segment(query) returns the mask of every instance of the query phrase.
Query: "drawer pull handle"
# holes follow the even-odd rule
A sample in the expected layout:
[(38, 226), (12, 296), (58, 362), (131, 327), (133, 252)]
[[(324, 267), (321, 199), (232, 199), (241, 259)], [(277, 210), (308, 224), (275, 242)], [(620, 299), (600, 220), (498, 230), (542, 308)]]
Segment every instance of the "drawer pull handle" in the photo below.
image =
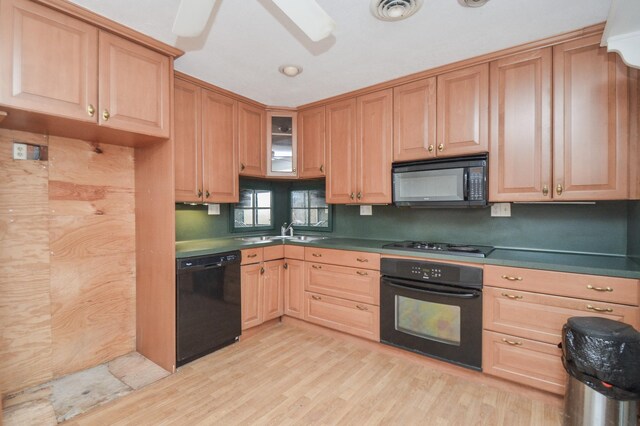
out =
[(600, 292), (613, 292), (613, 288), (609, 287), (595, 287), (591, 285), (587, 285), (587, 289), (589, 289)]
[(312, 265), (312, 268), (315, 269), (322, 269), (322, 267), (318, 265)]
[(514, 276), (502, 275), (501, 278), (510, 281), (522, 281), (523, 279), (523, 278), (518, 276)]
[(359, 262), (363, 263), (368, 262), (368, 259), (362, 258), (357, 258), (356, 260)]
[(249, 258), (253, 258), (257, 257), (257, 254), (250, 254), (246, 256)]
[(611, 308), (603, 308), (595, 307), (589, 304), (589, 305), (586, 306), (587, 309), (597, 312), (613, 312), (613, 309)]
[(522, 342), (514, 341), (509, 340), (505, 338), (502, 338), (502, 341), (510, 345), (515, 346), (521, 346), (522, 344)]
[(513, 300), (518, 300), (523, 298), (523, 296), (518, 295), (514, 295), (506, 293), (501, 293), (502, 295), (503, 296)]
[(366, 276), (369, 274), (366, 272), (356, 271), (357, 274), (361, 276)]
[(311, 296), (313, 300), (321, 300), (323, 299), (319, 296), (313, 295)]
[(356, 305), (356, 308), (363, 311), (367, 311), (369, 309), (365, 306), (359, 305)]
[(312, 256), (315, 257), (322, 257), (322, 255), (318, 253), (312, 253)]

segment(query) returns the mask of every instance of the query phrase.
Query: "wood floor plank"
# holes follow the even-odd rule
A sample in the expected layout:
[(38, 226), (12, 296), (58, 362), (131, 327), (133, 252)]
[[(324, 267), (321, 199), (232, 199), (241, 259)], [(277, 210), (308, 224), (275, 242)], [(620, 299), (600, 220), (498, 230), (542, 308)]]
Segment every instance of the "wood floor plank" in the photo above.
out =
[(376, 350), (376, 346), (363, 346), (339, 333), (328, 334), (286, 323), (275, 325), (250, 338), (207, 356), (179, 369), (175, 374), (71, 421), (69, 425), (118, 424), (262, 425), (327, 424), (478, 425), (560, 425), (560, 407), (542, 400), (537, 400), (510, 390), (469, 380), (411, 360), (392, 352)]

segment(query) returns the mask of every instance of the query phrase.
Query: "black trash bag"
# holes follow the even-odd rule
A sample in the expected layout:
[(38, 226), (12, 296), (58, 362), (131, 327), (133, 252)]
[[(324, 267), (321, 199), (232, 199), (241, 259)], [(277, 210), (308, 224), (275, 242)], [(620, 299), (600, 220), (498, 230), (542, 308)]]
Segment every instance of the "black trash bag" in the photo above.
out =
[(640, 399), (640, 333), (631, 326), (620, 322), (598, 317), (571, 317), (563, 327), (562, 338), (563, 364), (567, 372), (593, 389), (610, 398), (623, 401)]

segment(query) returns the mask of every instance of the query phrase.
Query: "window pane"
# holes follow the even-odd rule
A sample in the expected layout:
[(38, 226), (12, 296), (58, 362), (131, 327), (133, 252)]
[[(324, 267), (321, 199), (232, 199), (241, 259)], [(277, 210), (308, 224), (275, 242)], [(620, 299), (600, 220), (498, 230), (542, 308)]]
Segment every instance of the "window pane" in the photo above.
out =
[(325, 191), (320, 189), (316, 189), (318, 190), (310, 190), (309, 193), (309, 200), (310, 198), (309, 205), (311, 207), (326, 207), (327, 205), (325, 198)]
[(266, 226), (271, 225), (271, 209), (257, 209), (257, 221), (256, 226)]
[(234, 227), (253, 227), (253, 209), (246, 209), (236, 208), (234, 211)]
[(307, 207), (307, 191), (292, 191), (291, 194), (291, 199), (292, 207), (295, 208), (302, 208)]
[(310, 209), (310, 221), (309, 225), (316, 227), (328, 227), (328, 208), (322, 209)]
[(262, 208), (267, 208), (271, 207), (271, 191), (256, 191), (257, 205), (257, 207)]
[(235, 206), (242, 208), (248, 208), (253, 207), (253, 190), (244, 190), (244, 189), (240, 191), (239, 203)]
[(296, 208), (292, 209), (292, 217), (291, 222), (295, 225), (303, 226), (307, 226), (309, 225), (307, 221), (307, 209), (294, 209)]

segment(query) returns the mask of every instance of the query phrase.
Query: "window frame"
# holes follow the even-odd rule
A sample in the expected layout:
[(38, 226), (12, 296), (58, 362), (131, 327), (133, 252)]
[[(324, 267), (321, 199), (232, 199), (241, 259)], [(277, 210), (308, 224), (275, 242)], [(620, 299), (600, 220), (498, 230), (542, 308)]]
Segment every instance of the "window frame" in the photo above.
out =
[[(289, 204), (288, 215), (289, 223), (292, 223), (293, 219), (293, 192), (306, 192), (307, 202), (309, 201), (309, 193), (312, 191), (325, 191), (325, 202), (327, 205), (327, 227), (306, 226), (298, 225), (294, 223), (292, 228), (296, 231), (315, 232), (333, 232), (333, 205), (326, 203), (326, 192), (323, 186), (308, 186), (302, 187), (292, 187), (289, 191)], [(316, 209), (318, 208), (308, 206), (310, 207), (296, 208), (297, 209), (303, 209), (307, 211), (307, 215), (308, 219), (312, 209)]]
[(262, 208), (257, 206), (257, 192), (268, 192), (270, 197), (270, 206), (268, 209), (270, 213), (270, 225), (256, 225), (244, 227), (240, 227), (236, 226), (235, 217), (235, 210), (249, 210), (246, 208), (237, 207), (239, 203), (234, 203), (229, 205), (230, 215), (229, 222), (230, 232), (237, 233), (262, 232), (276, 229), (275, 228), (274, 207), (274, 192), (272, 188), (268, 187), (256, 186), (253, 185), (240, 188), (240, 192), (245, 191), (252, 191), (252, 201), (253, 207), (251, 207), (254, 223), (256, 223), (258, 211), (263, 210), (267, 210), (267, 208)]

